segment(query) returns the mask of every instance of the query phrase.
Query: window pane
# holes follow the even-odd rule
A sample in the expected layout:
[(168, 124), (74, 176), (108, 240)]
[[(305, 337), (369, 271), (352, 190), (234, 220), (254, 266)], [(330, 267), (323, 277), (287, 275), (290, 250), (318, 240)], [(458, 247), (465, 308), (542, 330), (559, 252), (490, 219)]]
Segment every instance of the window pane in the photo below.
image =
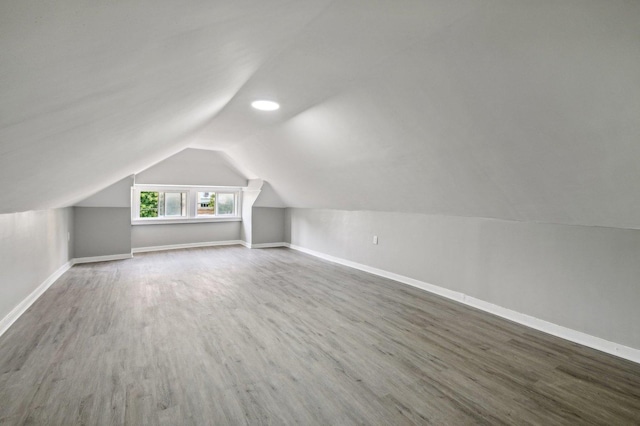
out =
[(216, 203), (215, 193), (211, 192), (198, 192), (198, 196), (197, 215), (200, 216), (211, 216), (215, 214), (215, 201)]
[(218, 215), (233, 215), (235, 206), (235, 194), (231, 193), (218, 193)]
[(183, 207), (185, 203), (183, 201), (187, 194), (181, 193), (164, 193), (164, 208), (165, 216), (184, 216), (185, 211)]
[(154, 192), (145, 191), (140, 193), (140, 217), (143, 218), (154, 217), (158, 217), (158, 212), (159, 192)]

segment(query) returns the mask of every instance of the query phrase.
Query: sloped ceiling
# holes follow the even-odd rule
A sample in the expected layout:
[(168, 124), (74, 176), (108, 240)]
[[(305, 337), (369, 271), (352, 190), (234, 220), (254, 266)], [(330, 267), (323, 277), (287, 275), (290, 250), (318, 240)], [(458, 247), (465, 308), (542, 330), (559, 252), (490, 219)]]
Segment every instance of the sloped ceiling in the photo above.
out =
[[(299, 1), (131, 1), (123, 2), (3, 2), (0, 6), (0, 89), (0, 191), (4, 197), (0, 213), (68, 205), (127, 175), (138, 172), (188, 146), (223, 151), (252, 176), (262, 178), (287, 206), (398, 211), (630, 228), (640, 227), (640, 2), (571, 0), (559, 1), (407, 0)], [(256, 98), (276, 98), (283, 107), (275, 113), (259, 113), (248, 106)]]
[(192, 149), (188, 148), (156, 164), (136, 175), (135, 176), (135, 184), (199, 185), (247, 187), (247, 177), (233, 166), (225, 154), (217, 151)]

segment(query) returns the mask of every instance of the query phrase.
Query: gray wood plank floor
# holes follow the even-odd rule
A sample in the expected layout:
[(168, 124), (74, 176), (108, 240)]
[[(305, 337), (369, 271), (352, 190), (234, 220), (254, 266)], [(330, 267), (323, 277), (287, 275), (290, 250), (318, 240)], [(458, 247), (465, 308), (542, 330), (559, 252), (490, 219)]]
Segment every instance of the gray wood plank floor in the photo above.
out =
[(131, 260), (75, 266), (65, 274), (0, 338), (0, 424), (103, 425), (349, 424), (385, 425), (390, 424), (640, 424), (640, 365), (567, 342), (393, 281), (334, 264), (286, 249), (251, 250), (237, 246), (140, 254)]

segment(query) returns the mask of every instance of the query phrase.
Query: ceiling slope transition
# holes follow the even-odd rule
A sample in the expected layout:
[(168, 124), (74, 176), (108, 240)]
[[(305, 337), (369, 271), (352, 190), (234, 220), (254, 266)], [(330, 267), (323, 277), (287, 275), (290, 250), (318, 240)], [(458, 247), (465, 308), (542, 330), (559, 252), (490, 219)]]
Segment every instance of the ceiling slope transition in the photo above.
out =
[[(247, 177), (264, 179), (283, 206), (394, 211), (640, 229), (640, 2), (567, 0), (563, 1), (414, 0), (183, 2), (135, 0), (97, 5), (71, 0), (51, 5), (9, 1), (0, 5), (0, 49), (4, 55), (0, 68), (0, 191), (4, 198), (0, 213), (69, 205), (127, 175), (136, 173), (188, 147), (225, 152)], [(274, 99), (282, 108), (270, 114), (252, 110), (248, 104), (254, 99)]]

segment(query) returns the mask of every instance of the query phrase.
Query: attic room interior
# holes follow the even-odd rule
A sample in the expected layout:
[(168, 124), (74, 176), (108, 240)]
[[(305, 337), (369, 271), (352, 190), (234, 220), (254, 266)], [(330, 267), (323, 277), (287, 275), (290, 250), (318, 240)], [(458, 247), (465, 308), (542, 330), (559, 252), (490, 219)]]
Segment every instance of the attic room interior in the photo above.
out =
[(355, 0), (131, 1), (109, 2), (23, 0), (0, 2), (0, 401), (0, 424), (127, 424), (131, 425), (348, 424), (640, 424), (640, 2), (617, 0)]

